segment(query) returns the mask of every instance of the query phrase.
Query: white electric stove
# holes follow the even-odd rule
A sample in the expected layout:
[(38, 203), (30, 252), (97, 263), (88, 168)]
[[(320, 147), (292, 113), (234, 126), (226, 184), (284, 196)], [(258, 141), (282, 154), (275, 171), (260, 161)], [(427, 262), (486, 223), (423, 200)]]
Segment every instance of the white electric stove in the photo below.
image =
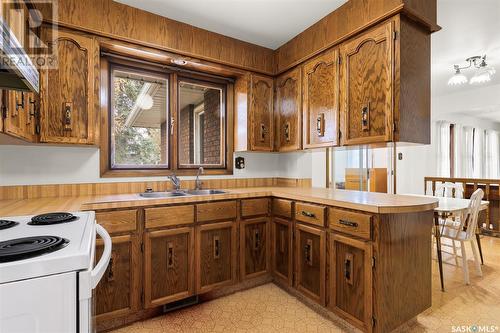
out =
[[(111, 254), (111, 240), (108, 233), (100, 226), (95, 223), (95, 212), (80, 212), (78, 213), (56, 213), (33, 216), (10, 217), (0, 218), (0, 333), (47, 333), (92, 332), (92, 291), (97, 285), (108, 265)], [(94, 267), (96, 233), (104, 240), (104, 251), (98, 263)]]

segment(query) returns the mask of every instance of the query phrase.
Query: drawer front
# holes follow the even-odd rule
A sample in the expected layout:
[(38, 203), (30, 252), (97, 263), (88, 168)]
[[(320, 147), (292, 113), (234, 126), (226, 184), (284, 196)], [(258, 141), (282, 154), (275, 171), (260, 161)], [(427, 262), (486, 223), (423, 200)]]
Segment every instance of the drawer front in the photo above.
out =
[(325, 217), (326, 207), (322, 206), (302, 203), (296, 203), (295, 208), (295, 214), (296, 220), (307, 223), (323, 227), (325, 223)]
[(219, 202), (199, 204), (197, 206), (197, 212), (196, 214), (198, 222), (204, 222), (216, 220), (225, 220), (237, 218), (236, 217), (237, 214), (236, 201), (227, 201), (223, 202)]
[(134, 208), (134, 210), (108, 211), (110, 212), (96, 212), (96, 217), (97, 223), (104, 227), (109, 233), (116, 233), (134, 231), (137, 229), (137, 212)]
[(155, 208), (151, 208), (145, 209), (145, 228), (151, 228), (162, 227), (194, 223), (194, 205), (185, 205), (181, 206), (161, 207)]
[(358, 212), (354, 212), (332, 208), (330, 208), (329, 213), (329, 225), (331, 229), (365, 239), (371, 239), (371, 233), (372, 215)]
[(246, 217), (262, 215), (267, 215), (269, 211), (269, 198), (257, 198), (255, 199), (245, 199), (241, 201), (241, 216)]
[(287, 218), (292, 218), (292, 202), (288, 200), (280, 199), (273, 199), (272, 209), (273, 213), (275, 216), (279, 216)]

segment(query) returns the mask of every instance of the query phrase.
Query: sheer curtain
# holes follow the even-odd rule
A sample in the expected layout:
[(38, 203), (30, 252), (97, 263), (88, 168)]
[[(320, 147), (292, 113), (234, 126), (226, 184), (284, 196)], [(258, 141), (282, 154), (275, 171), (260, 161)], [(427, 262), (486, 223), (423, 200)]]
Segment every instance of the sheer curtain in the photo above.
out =
[(496, 179), (500, 178), (500, 133), (496, 131), (491, 130), (487, 130), (485, 133), (485, 169), (485, 178)]
[(455, 177), (471, 178), (474, 177), (474, 128), (472, 127), (456, 124), (454, 134), (454, 150), (455, 158), (454, 163)]
[(437, 133), (436, 137), (437, 151), (437, 175), (443, 177), (449, 177), (450, 175), (450, 123), (445, 121), (437, 121)]
[(486, 158), (485, 145), (485, 130), (474, 128), (473, 149), (473, 178), (481, 178), (485, 177), (486, 172), (485, 171), (486, 164), (485, 162)]

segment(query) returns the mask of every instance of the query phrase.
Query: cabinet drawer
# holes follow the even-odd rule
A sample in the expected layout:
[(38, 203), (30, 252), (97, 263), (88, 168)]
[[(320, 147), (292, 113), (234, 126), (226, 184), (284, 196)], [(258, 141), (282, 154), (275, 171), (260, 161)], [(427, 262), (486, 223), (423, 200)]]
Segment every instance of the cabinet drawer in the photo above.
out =
[(254, 216), (261, 215), (267, 215), (269, 210), (269, 199), (267, 198), (257, 198), (255, 199), (246, 199), (241, 201), (241, 216), (244, 217)]
[(301, 203), (296, 203), (295, 208), (295, 214), (296, 220), (307, 223), (323, 227), (325, 222), (325, 217), (326, 207), (316, 205)]
[(96, 212), (96, 219), (97, 223), (104, 227), (109, 233), (115, 233), (131, 231), (135, 231), (137, 227), (137, 212), (135, 209), (133, 210), (112, 211), (106, 212)]
[(206, 203), (197, 205), (197, 214), (196, 214), (198, 222), (203, 222), (215, 220), (225, 220), (232, 219), (236, 218), (237, 209), (236, 208), (236, 201), (227, 201), (223, 202)]
[(371, 229), (372, 215), (358, 212), (354, 212), (333, 208), (329, 208), (329, 225), (331, 229), (341, 232), (345, 233), (365, 239), (371, 239)]
[(187, 205), (183, 206), (162, 207), (145, 209), (145, 227), (150, 228), (170, 226), (177, 225), (194, 223), (194, 205)]
[(272, 210), (274, 215), (279, 216), (281, 216), (287, 218), (291, 218), (292, 216), (292, 202), (288, 200), (280, 199), (273, 199)]

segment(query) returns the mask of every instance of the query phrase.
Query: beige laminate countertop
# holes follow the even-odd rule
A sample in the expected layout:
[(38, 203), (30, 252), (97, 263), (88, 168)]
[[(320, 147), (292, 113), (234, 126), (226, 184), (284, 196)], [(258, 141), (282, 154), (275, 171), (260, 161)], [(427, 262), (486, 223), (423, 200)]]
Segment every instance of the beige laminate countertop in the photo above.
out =
[(193, 203), (203, 201), (210, 201), (271, 196), (281, 198), (321, 204), (376, 213), (400, 213), (426, 211), (437, 207), (439, 201), (435, 198), (405, 195), (399, 195), (353, 191), (316, 188), (274, 187), (256, 187), (254, 188), (225, 189), (225, 194), (163, 198), (144, 198), (136, 194), (127, 194), (69, 197), (10, 200), (0, 200), (0, 216), (30, 215), (58, 211), (70, 211), (141, 207), (179, 203)]

